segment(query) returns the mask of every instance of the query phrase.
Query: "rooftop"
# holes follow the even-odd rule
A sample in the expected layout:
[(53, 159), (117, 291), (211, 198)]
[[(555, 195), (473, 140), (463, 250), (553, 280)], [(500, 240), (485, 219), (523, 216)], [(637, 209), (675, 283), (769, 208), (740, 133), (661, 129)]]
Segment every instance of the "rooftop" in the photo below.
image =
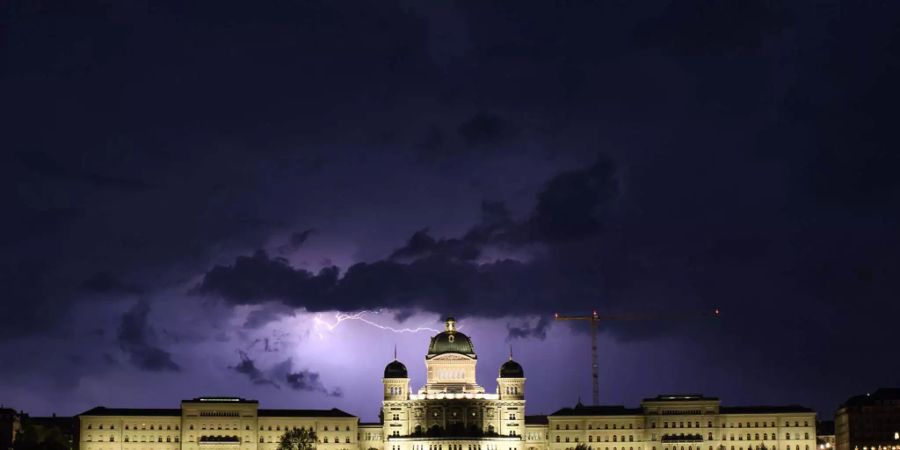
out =
[(644, 400), (645, 402), (654, 401), (716, 401), (720, 399), (717, 397), (707, 397), (701, 394), (662, 394), (652, 398), (645, 398)]
[(900, 388), (879, 388), (874, 393), (854, 396), (850, 398), (841, 405), (841, 407), (850, 406), (854, 406), (873, 405), (878, 404), (884, 401), (900, 401)]
[(798, 405), (775, 406), (761, 405), (754, 406), (720, 406), (720, 413), (725, 414), (751, 414), (774, 413), (810, 413), (814, 411), (809, 408)]
[(250, 400), (242, 398), (236, 397), (198, 397), (191, 399), (187, 400), (183, 400), (182, 403), (258, 403), (258, 400)]
[(599, 405), (585, 406), (580, 404), (572, 408), (563, 408), (550, 415), (553, 416), (593, 416), (616, 415), (639, 415), (643, 414), (642, 408), (627, 408), (622, 405)]
[(545, 425), (549, 424), (548, 416), (544, 415), (525, 415), (525, 425)]
[[(182, 413), (181, 409), (123, 408), (108, 408), (99, 406), (80, 414), (79, 416), (165, 416), (180, 417)], [(330, 409), (258, 409), (258, 417), (326, 417), (337, 418), (342, 417), (351, 418), (355, 416), (339, 409), (334, 408)]]
[(102, 406), (98, 406), (82, 413), (78, 416), (181, 416), (181, 410), (168, 408), (164, 409), (152, 408), (107, 408)]
[(356, 416), (336, 408), (330, 409), (258, 409), (258, 417), (341, 417), (352, 418)]

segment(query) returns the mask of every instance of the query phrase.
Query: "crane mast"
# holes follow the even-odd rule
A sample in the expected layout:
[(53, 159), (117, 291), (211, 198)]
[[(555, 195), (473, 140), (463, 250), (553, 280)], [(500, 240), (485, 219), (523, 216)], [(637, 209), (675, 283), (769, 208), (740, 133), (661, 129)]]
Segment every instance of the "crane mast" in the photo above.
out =
[[(665, 319), (672, 320), (703, 317), (708, 317), (710, 314), (666, 315), (634, 314), (624, 315), (605, 315), (601, 316), (595, 309), (590, 315), (580, 316), (573, 316), (561, 315), (558, 313), (554, 314), (554, 319), (560, 321), (588, 321), (590, 326), (591, 348), (591, 369), (592, 391), (592, 405), (599, 405), (599, 365), (598, 352), (597, 329), (600, 321), (654, 320), (661, 320)], [(720, 313), (719, 309), (715, 308), (711, 317), (718, 317)]]

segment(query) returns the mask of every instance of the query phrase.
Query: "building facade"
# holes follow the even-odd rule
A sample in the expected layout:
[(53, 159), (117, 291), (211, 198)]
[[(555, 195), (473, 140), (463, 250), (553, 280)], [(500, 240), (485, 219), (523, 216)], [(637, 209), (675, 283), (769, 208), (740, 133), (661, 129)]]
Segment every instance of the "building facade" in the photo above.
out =
[(489, 392), (476, 381), (477, 355), (470, 337), (458, 331), (454, 319), (448, 318), (445, 330), (432, 337), (425, 359), (427, 372), (425, 384), (413, 391), (406, 366), (395, 358), (384, 369), (382, 419), (379, 423), (360, 423), (357, 417), (339, 410), (259, 410), (257, 401), (232, 398), (200, 398), (183, 401), (180, 409), (119, 409), (95, 408), (79, 415), (79, 450), (276, 450), (282, 432), (295, 427), (315, 430), (318, 439), (317, 450), (572, 450), (580, 446), (593, 450), (816, 450), (816, 418), (813, 410), (797, 406), (723, 407), (717, 398), (694, 395), (666, 395), (645, 399), (638, 407), (577, 405), (572, 408), (564, 408), (548, 416), (525, 416), (526, 378), (522, 366), (511, 358), (500, 366), (494, 392)]
[(832, 450), (835, 446), (836, 442), (835, 435), (835, 424), (833, 420), (827, 421), (819, 421), (817, 424), (817, 445), (819, 450)]
[(340, 410), (258, 409), (258, 401), (235, 398), (211, 397), (183, 401), (180, 409), (114, 409), (98, 407), (79, 415), (79, 449), (87, 450), (275, 450), (284, 431), (297, 427), (315, 431), (319, 440), (317, 448), (324, 450), (355, 450), (359, 448), (357, 433), (357, 417)]
[(900, 388), (881, 388), (870, 394), (854, 396), (842, 404), (836, 412), (834, 428), (836, 450), (900, 450)]

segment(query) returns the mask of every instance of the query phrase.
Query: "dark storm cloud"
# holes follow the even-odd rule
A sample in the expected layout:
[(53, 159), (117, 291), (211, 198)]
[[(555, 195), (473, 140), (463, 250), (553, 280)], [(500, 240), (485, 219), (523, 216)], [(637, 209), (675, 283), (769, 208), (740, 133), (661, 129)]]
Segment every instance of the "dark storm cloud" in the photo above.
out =
[[(0, 112), (4, 152), (0, 152), (0, 175), (15, 187), (3, 190), (4, 216), (16, 218), (0, 224), (0, 240), (6, 261), (0, 271), (12, 288), (1, 309), (14, 308), (19, 314), (0, 314), (1, 333), (23, 334), (64, 332), (57, 320), (82, 300), (82, 281), (113, 267), (120, 278), (139, 286), (171, 287), (231, 250), (260, 246), (273, 234), (295, 226), (289, 212), (306, 199), (273, 195), (258, 197), (260, 187), (271, 183), (272, 192), (313, 192), (317, 174), (334, 169), (332, 151), (316, 148), (342, 140), (361, 143), (360, 135), (348, 135), (339, 123), (368, 122), (369, 112), (361, 110), (354, 120), (344, 113), (373, 91), (362, 85), (380, 79), (385, 90), (418, 89), (431, 72), (424, 43), (424, 23), (406, 8), (377, 2), (356, 5), (357, 18), (335, 5), (307, 3), (261, 6), (250, 11), (232, 2), (187, 6), (163, 2), (149, 9), (130, 0), (111, 6), (89, 0), (71, 8), (14, 1), (3, 13), (0, 57), (9, 62), (0, 72), (3, 102)], [(14, 275), (24, 264), (40, 266), (48, 288)], [(304, 237), (302, 231), (287, 244), (296, 247)], [(367, 66), (365, 73), (348, 66), (350, 61)], [(235, 67), (231, 65), (245, 57), (256, 61)], [(170, 30), (162, 40), (152, 29)], [(306, 26), (283, 18), (297, 15)], [(242, 32), (255, 37), (232, 42)], [(302, 106), (295, 103), (287, 97), (304, 98)], [(355, 33), (337, 31), (349, 26)]]
[[(199, 275), (205, 275), (196, 291), (254, 305), (273, 300), (286, 306), (251, 311), (244, 326), (254, 331), (298, 307), (315, 311), (383, 307), (501, 316), (515, 312), (543, 315), (556, 311), (662, 312), (722, 306), (723, 318), (715, 325), (684, 322), (610, 323), (602, 330), (620, 338), (659, 336), (697, 338), (681, 350), (692, 353), (701, 342), (711, 354), (736, 354), (693, 367), (716, 366), (732, 376), (752, 373), (757, 382), (818, 398), (830, 409), (843, 391), (879, 381), (878, 375), (835, 370), (834, 360), (875, 360), (889, 365), (900, 267), (897, 232), (900, 186), (896, 116), (900, 38), (897, 3), (671, 2), (505, 3), (359, 2), (349, 9), (337, 2), (283, 2), (248, 5), (237, 2), (80, 2), (76, 5), (15, 1), (1, 14), (0, 125), (0, 177), (12, 185), (0, 191), (4, 219), (0, 224), (0, 336), (30, 343), (41, 337), (71, 333), (73, 311), (92, 316), (110, 305), (91, 296), (180, 291)], [(162, 368), (175, 366), (165, 351), (141, 338), (121, 345), (136, 366), (149, 354)], [(339, 261), (347, 270), (304, 271), (309, 261)], [(538, 326), (510, 321), (510, 335), (540, 333)], [(292, 232), (317, 227), (321, 247)], [(127, 313), (146, 332), (147, 313)], [(286, 385), (290, 367), (271, 379)], [(867, 337), (864, 346), (846, 339), (848, 334)], [(356, 249), (349, 258), (336, 242)], [(222, 336), (202, 324), (198, 333)]]
[(334, 389), (329, 391), (322, 383), (318, 373), (302, 370), (303, 371), (289, 373), (286, 375), (285, 380), (288, 386), (295, 390), (302, 391), (306, 391), (323, 393), (331, 397), (342, 397), (344, 393), (339, 389)]
[(464, 260), (472, 260), (478, 257), (480, 253), (479, 248), (464, 240), (458, 239), (435, 239), (428, 234), (428, 229), (424, 229), (414, 233), (403, 247), (397, 249), (391, 254), (389, 259), (400, 261), (415, 259), (433, 254), (447, 255), (455, 259)]
[(143, 370), (154, 371), (180, 371), (180, 367), (172, 359), (170, 354), (155, 344), (156, 333), (154, 327), (149, 323), (148, 318), (150, 311), (150, 305), (144, 301), (140, 301), (122, 316), (118, 331), (117, 340), (120, 347), (127, 355), (133, 365)]
[(403, 323), (411, 317), (417, 312), (413, 309), (398, 309), (394, 314), (394, 319), (399, 323)]
[[(526, 263), (504, 258), (487, 264), (475, 261), (482, 249), (493, 246), (515, 249), (528, 245), (553, 245), (590, 239), (602, 232), (604, 216), (608, 214), (619, 190), (615, 166), (606, 156), (587, 168), (563, 172), (549, 180), (538, 195), (536, 210), (523, 221), (515, 222), (501, 203), (488, 202), (482, 203), (482, 220), (461, 238), (434, 239), (424, 230), (414, 233), (408, 242), (385, 260), (351, 265), (342, 277), (336, 267), (326, 268), (317, 273), (291, 267), (286, 259), (270, 257), (263, 249), (250, 256), (239, 256), (232, 266), (214, 266), (194, 290), (197, 294), (217, 295), (237, 304), (253, 304), (273, 300), (285, 301), (290, 306), (316, 311), (335, 309), (346, 311), (383, 307), (400, 308), (419, 308), (430, 311), (442, 311), (449, 302), (468, 314), (496, 316), (506, 310), (505, 305), (516, 303), (523, 312), (543, 311), (552, 298), (549, 294), (552, 290), (567, 291), (556, 283), (576, 281), (575, 277), (565, 276), (558, 279), (541, 274), (548, 264), (558, 264), (545, 259)], [(588, 290), (596, 290), (596, 281), (583, 288), (583, 279), (574, 285)]]
[(550, 315), (542, 315), (534, 324), (526, 322), (515, 324), (508, 323), (507, 326), (508, 335), (507, 340), (534, 338), (542, 340), (546, 338), (547, 334), (547, 331), (551, 324)]
[(291, 234), (289, 239), (287, 243), (279, 248), (282, 253), (286, 253), (296, 251), (310, 238), (308, 237), (316, 231), (311, 228), (305, 230), (301, 232), (295, 232)]
[(246, 376), (253, 384), (260, 385), (269, 385), (279, 389), (281, 387), (272, 380), (267, 378), (260, 369), (257, 368), (254, 361), (244, 352), (239, 350), (240, 363), (234, 366), (230, 366), (229, 369)]
[(248, 314), (243, 326), (244, 328), (251, 329), (258, 329), (273, 321), (277, 320), (291, 314), (292, 313), (292, 309), (281, 304), (266, 304), (260, 308), (252, 311)]
[(328, 389), (323, 382), (319, 373), (307, 369), (297, 370), (293, 370), (293, 360), (289, 358), (273, 366), (269, 372), (271, 378), (279, 380), (292, 390), (323, 394), (329, 397), (342, 397), (343, 394), (340, 388)]
[(407, 261), (428, 256), (437, 255), (455, 260), (470, 261), (477, 259), (485, 246), (496, 245), (516, 247), (531, 244), (553, 244), (568, 241), (576, 241), (593, 237), (602, 232), (605, 219), (611, 215), (616, 198), (619, 194), (619, 182), (615, 165), (608, 157), (602, 155), (597, 162), (586, 168), (563, 172), (550, 179), (538, 195), (535, 210), (525, 221), (517, 222), (512, 218), (509, 211), (502, 202), (483, 201), (481, 205), (481, 220), (460, 238), (436, 239), (428, 234), (427, 228), (413, 234), (405, 245), (392, 253), (389, 260)]
[(533, 228), (531, 234), (533, 239), (543, 242), (555, 242), (570, 241), (588, 238), (599, 233), (605, 224), (604, 217), (610, 215), (611, 203), (619, 193), (619, 187), (615, 164), (607, 157), (603, 157), (588, 168), (563, 173), (550, 180), (544, 190), (538, 195), (536, 209), (529, 225)]

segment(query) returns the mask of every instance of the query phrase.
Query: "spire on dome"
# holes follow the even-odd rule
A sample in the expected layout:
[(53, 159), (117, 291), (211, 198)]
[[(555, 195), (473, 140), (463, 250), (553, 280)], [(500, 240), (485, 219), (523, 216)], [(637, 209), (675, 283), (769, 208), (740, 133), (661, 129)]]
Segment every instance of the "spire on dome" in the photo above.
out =
[(445, 321), (446, 327), (446, 331), (449, 332), (455, 332), (455, 319), (452, 317), (447, 317)]
[(512, 361), (513, 359), (513, 352), (511, 344), (510, 343), (509, 350), (509, 361)]

